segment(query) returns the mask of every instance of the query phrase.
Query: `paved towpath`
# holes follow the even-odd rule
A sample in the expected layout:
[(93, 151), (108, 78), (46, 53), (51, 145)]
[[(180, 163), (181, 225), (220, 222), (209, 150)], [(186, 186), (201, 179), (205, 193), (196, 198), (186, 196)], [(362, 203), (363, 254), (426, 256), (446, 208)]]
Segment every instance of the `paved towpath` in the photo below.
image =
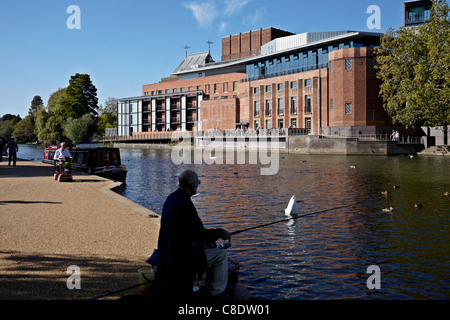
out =
[[(73, 170), (74, 182), (58, 182), (53, 179), (54, 167), (40, 162), (18, 160), (16, 167), (9, 167), (6, 158), (0, 164), (0, 300), (51, 300), (55, 299), (70, 300), (86, 299), (138, 284), (138, 268), (150, 266), (145, 262), (156, 246), (159, 229), (159, 217), (150, 217), (155, 214), (110, 190), (119, 183), (93, 175), (87, 175)], [(81, 273), (81, 289), (68, 290), (67, 281), (71, 273), (67, 273), (68, 266), (79, 266)], [(137, 293), (138, 289), (118, 294), (123, 295)]]

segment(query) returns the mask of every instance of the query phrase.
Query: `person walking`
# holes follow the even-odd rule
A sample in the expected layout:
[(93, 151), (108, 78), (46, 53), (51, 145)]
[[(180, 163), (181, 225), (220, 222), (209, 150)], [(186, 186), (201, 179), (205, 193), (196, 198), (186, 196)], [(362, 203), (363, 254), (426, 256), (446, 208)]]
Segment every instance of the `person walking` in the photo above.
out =
[(5, 143), (1, 137), (0, 139), (0, 162), (4, 161), (3, 160), (3, 153), (5, 150)]
[(8, 166), (12, 165), (11, 164), (11, 161), (13, 161), (13, 166), (16, 166), (17, 154), (18, 150), (18, 146), (15, 140), (15, 138), (16, 137), (12, 136), (10, 141), (7, 144), (8, 155)]

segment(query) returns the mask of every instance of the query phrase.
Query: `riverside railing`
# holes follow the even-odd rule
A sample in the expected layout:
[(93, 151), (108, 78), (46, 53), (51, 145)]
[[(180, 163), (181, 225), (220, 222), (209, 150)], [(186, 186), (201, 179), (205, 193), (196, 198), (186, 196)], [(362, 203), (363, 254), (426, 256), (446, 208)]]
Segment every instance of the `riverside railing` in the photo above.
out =
[(397, 138), (394, 137), (390, 134), (361, 134), (353, 135), (331, 134), (322, 134), (321, 137), (330, 138), (350, 138), (357, 139), (360, 141), (393, 141), (399, 144), (423, 144), (424, 142), (423, 137), (401, 136)]

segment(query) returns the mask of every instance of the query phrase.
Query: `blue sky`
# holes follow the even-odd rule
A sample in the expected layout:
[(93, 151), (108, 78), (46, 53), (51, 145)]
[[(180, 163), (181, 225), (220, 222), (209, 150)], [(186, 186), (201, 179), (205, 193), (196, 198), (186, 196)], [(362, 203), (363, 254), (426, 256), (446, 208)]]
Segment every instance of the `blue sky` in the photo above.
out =
[[(211, 54), (217, 62), (221, 57), (221, 39), (226, 36), (260, 28), (273, 27), (296, 33), (320, 31), (352, 30), (384, 33), (390, 27), (397, 29), (403, 24), (403, 0), (288, 0), (200, 0), (196, 1), (92, 0), (20, 0), (12, 1), (0, 0), (0, 116), (7, 113), (26, 116), (34, 95), (41, 96), (46, 106), (50, 94), (67, 86), (71, 75), (78, 73), (87, 73), (96, 87), (99, 103), (103, 105), (108, 97), (120, 98), (141, 95), (142, 85), (157, 82), (171, 73), (185, 57), (185, 46), (189, 46), (188, 53), (208, 51), (208, 40), (212, 41)], [(371, 14), (365, 11), (373, 4), (380, 8), (380, 29), (369, 30), (366, 23)], [(66, 21), (72, 22), (73, 11), (66, 12), (71, 4), (80, 8), (80, 29), (69, 29)]]

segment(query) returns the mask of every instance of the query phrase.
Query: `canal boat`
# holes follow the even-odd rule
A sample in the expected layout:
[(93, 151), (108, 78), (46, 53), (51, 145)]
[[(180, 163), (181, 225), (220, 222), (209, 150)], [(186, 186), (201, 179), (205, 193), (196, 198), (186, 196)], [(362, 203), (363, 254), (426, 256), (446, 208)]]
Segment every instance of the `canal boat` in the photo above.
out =
[[(125, 166), (121, 164), (120, 152), (119, 148), (113, 148), (101, 146), (97, 143), (81, 143), (72, 148), (69, 148), (72, 158), (71, 167), (76, 170), (104, 177), (115, 181), (126, 182), (127, 170)], [(44, 156), (43, 163), (54, 164), (53, 158), (58, 146), (50, 146), (44, 149)]]

